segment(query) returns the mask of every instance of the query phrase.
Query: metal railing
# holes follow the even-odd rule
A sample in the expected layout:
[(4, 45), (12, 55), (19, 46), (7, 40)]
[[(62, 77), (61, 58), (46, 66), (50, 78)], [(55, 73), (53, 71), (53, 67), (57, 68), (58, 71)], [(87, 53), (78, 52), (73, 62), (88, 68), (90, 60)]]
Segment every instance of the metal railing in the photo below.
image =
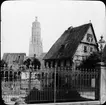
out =
[[(81, 68), (77, 69), (73, 69), (72, 67), (56, 67), (54, 68), (46, 68), (42, 70), (35, 70), (29, 75), (29, 71), (27, 70), (24, 72), (18, 71), (14, 71), (6, 70), (2, 69), (1, 73), (2, 91), (2, 96), (5, 97), (6, 95), (11, 96), (15, 96), (24, 97), (26, 103), (33, 103), (52, 102), (60, 102), (81, 101), (92, 100), (96, 100), (98, 99), (97, 96), (99, 92), (99, 70), (97, 69), (85, 69)], [(23, 80), (22, 73), (24, 73), (26, 77)], [(30, 90), (29, 87), (29, 83), (30, 85)], [(29, 78), (30, 78), (30, 82), (29, 79)]]

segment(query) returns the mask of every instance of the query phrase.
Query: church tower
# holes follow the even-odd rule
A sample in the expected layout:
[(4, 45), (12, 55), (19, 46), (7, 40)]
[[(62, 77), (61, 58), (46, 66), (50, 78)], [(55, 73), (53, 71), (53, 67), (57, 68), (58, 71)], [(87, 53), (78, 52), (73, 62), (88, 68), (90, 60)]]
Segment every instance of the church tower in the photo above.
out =
[(29, 56), (32, 57), (34, 56), (35, 53), (37, 58), (38, 57), (43, 53), (42, 43), (41, 38), (41, 31), (40, 24), (37, 19), (37, 16), (35, 20), (32, 24), (32, 34), (30, 43), (29, 48)]

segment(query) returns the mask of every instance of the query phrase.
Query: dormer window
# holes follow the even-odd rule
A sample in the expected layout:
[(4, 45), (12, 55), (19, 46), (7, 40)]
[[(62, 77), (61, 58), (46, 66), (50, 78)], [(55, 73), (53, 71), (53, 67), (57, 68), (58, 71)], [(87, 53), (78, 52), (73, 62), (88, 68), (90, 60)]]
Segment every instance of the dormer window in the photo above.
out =
[(84, 52), (87, 52), (87, 46), (84, 46)]

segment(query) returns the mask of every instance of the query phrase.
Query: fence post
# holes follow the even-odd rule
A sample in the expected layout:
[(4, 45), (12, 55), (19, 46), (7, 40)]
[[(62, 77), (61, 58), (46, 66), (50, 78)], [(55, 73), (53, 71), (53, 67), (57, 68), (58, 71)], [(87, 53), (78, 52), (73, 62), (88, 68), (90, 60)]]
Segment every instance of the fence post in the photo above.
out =
[(29, 83), (28, 89), (29, 87), (29, 91), (28, 91), (30, 94), (31, 86), (31, 76), (32, 72), (30, 67), (28, 73), (29, 71), (29, 82), (28, 85)]
[(55, 69), (54, 74), (54, 103), (56, 103), (56, 84), (57, 86), (56, 81), (57, 68), (57, 62), (55, 62), (55, 67), (54, 71)]
[(103, 61), (102, 63), (101, 61), (101, 70), (100, 83), (100, 101), (102, 105), (105, 101), (106, 103), (106, 66)]
[(102, 103), (106, 102), (106, 64), (103, 62), (99, 62), (98, 65), (99, 71), (100, 69), (99, 76), (100, 74), (99, 79), (100, 80), (99, 83), (100, 81), (99, 86), (100, 84), (99, 89), (99, 99), (101, 104), (104, 104)]

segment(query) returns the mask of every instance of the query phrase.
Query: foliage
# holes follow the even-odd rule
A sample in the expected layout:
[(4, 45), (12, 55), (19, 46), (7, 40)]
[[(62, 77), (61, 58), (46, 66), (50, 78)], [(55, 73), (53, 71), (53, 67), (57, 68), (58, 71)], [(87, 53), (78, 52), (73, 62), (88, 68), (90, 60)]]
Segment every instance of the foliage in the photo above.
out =
[(16, 101), (17, 99), (18, 98), (15, 97), (11, 98), (11, 101)]
[(7, 63), (2, 59), (1, 61), (0, 59), (0, 66), (3, 67), (4, 67), (5, 64), (7, 67)]
[(25, 64), (28, 69), (31, 61), (31, 59), (27, 58), (29, 59), (27, 59), (23, 62), (24, 66)]
[(99, 52), (95, 52), (93, 53), (89, 56), (88, 57), (87, 59), (83, 60), (79, 67), (80, 69), (80, 67), (83, 68), (95, 68), (97, 63), (101, 61), (101, 54)]
[(41, 64), (39, 60), (35, 58), (33, 59), (28, 58), (28, 59), (25, 60), (23, 64), (26, 65), (27, 68), (29, 68), (30, 63), (33, 67), (34, 65), (34, 69), (37, 69), (37, 65), (39, 70), (41, 65)]

